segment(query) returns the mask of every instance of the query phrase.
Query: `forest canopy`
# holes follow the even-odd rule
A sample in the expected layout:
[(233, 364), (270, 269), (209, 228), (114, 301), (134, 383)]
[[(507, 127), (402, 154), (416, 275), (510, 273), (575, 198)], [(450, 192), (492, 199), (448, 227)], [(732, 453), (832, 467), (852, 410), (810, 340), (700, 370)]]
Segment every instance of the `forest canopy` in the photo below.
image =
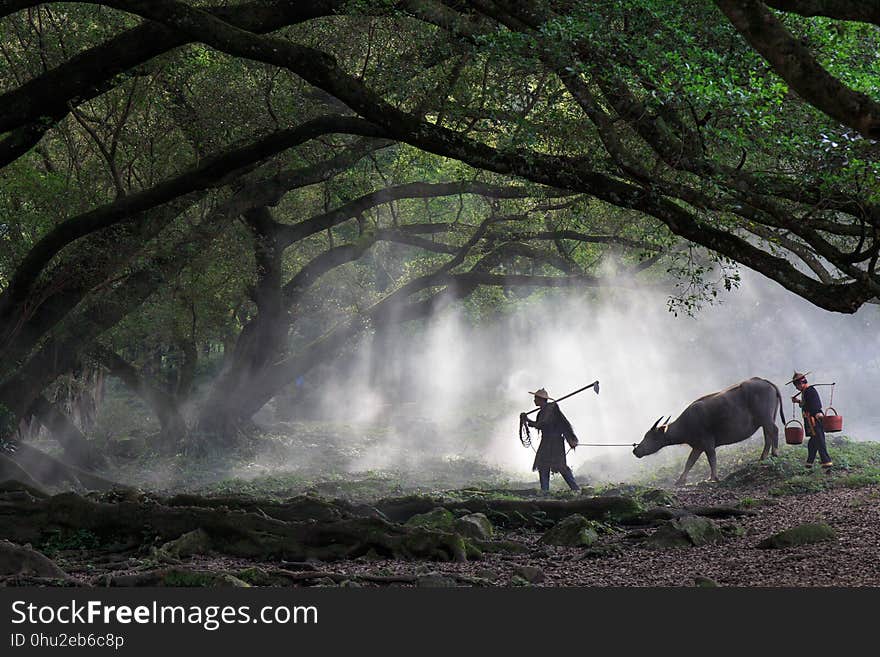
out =
[[(263, 406), (301, 376), (345, 357), (355, 340), (406, 322), (423, 321), (447, 305), (465, 302), (475, 314), (516, 301), (533, 289), (671, 287), (670, 309), (686, 313), (738, 281), (737, 266), (750, 268), (823, 309), (850, 314), (879, 296), (880, 3), (824, 0), (679, 2), (444, 0), (187, 2), (170, 0), (46, 3), (0, 0), (0, 438), (9, 439), (21, 421), (34, 417), (57, 437), (70, 461), (84, 466), (98, 459), (60, 399), (59, 386), (105, 372), (121, 380), (154, 411), (168, 450), (193, 439), (231, 445)], [(194, 381), (201, 361), (220, 359), (193, 410)]]

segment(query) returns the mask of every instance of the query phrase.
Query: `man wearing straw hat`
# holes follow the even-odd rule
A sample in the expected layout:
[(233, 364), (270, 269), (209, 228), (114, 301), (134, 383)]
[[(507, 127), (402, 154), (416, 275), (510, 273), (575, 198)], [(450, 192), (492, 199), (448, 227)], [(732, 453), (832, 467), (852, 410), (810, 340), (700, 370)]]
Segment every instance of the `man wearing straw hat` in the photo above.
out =
[(570, 423), (559, 408), (557, 403), (552, 402), (545, 388), (541, 388), (532, 393), (535, 405), (540, 407), (535, 421), (531, 421), (525, 414), (521, 414), (521, 421), (526, 421), (528, 425), (541, 431), (542, 437), (533, 465), (533, 471), (538, 471), (541, 491), (549, 491), (550, 471), (560, 473), (570, 488), (576, 492), (580, 489), (566, 460), (565, 442), (573, 448), (577, 445), (578, 440)]
[(809, 385), (806, 377), (810, 372), (804, 373), (794, 372), (791, 382), (799, 391), (798, 395), (792, 396), (792, 401), (801, 406), (804, 420), (804, 429), (810, 437), (808, 444), (808, 452), (806, 467), (812, 468), (818, 451), (822, 468), (828, 471), (833, 464), (827, 449), (823, 422), (824, 414), (821, 400), (815, 387)]

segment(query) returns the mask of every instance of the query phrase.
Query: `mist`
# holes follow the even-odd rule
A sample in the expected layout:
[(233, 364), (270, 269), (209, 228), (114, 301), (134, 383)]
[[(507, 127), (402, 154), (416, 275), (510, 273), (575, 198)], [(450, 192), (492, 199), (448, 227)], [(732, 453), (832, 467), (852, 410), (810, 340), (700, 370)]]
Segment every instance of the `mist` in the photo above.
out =
[[(744, 271), (741, 284), (692, 316), (675, 316), (667, 310), (667, 295), (659, 291), (553, 292), (530, 296), (514, 311), (475, 323), (462, 308), (445, 311), (422, 327), (403, 327), (381, 338), (364, 338), (344, 372), (304, 379), (312, 415), (346, 432), (341, 440), (352, 448), (340, 467), (350, 472), (391, 470), (417, 479), (456, 461), (479, 463), (516, 481), (531, 481), (534, 452), (521, 446), (517, 436), (518, 413), (533, 409), (531, 391), (544, 387), (557, 398), (599, 379), (601, 395), (588, 390), (560, 404), (583, 443), (637, 443), (659, 416), (676, 418), (692, 400), (756, 375), (779, 385), (786, 419), (792, 419), (792, 371), (811, 371), (810, 382), (833, 383), (833, 405), (844, 418), (844, 434), (858, 440), (877, 440), (874, 392), (880, 382), (880, 309), (870, 304), (854, 315), (833, 314), (818, 308), (758, 275)], [(689, 448), (675, 446), (638, 461), (627, 447), (581, 446), (567, 458), (578, 478), (589, 482), (622, 481), (664, 463), (683, 461)], [(293, 468), (309, 466), (309, 449), (303, 448), (291, 462), (276, 465)], [(831, 404), (832, 387), (819, 387), (824, 406)]]

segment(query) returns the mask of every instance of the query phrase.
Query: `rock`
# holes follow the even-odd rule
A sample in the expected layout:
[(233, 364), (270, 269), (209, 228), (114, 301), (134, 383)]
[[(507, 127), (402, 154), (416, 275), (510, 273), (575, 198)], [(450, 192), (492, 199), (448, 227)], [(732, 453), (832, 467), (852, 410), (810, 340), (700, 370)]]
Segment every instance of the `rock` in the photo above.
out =
[(697, 587), (705, 587), (709, 588), (713, 587), (717, 587), (720, 585), (712, 579), (704, 576), (696, 576), (694, 578), (693, 585)]
[(626, 532), (623, 536), (624, 540), (631, 541), (641, 541), (646, 539), (650, 537), (650, 534), (646, 531), (642, 529), (635, 529)]
[(261, 568), (255, 567), (251, 567), (239, 571), (236, 575), (237, 578), (253, 586), (258, 586), (265, 587), (279, 585), (276, 578), (274, 578)]
[(648, 525), (654, 525), (690, 514), (686, 511), (667, 507), (657, 506), (642, 512), (632, 517), (627, 524)]
[(676, 507), (680, 506), (680, 502), (677, 497), (668, 491), (659, 488), (650, 489), (642, 493), (638, 496), (641, 502), (647, 506), (668, 507)]
[(717, 525), (710, 519), (699, 516), (686, 516), (673, 520), (661, 526), (647, 541), (651, 547), (664, 548), (699, 546), (714, 542), (721, 538), (721, 532)]
[(442, 588), (457, 587), (457, 582), (454, 578), (435, 572), (424, 575), (418, 576), (416, 580), (416, 587), (433, 588)]
[(515, 528), (527, 527), (533, 525), (533, 521), (518, 510), (513, 510), (508, 515), (508, 526)]
[(251, 587), (248, 583), (237, 577), (226, 573), (200, 570), (193, 570), (182, 568), (171, 568), (110, 577), (107, 585), (117, 587), (221, 587)]
[(49, 578), (68, 579), (68, 575), (51, 560), (41, 553), (34, 550), (27, 546), (22, 547), (8, 541), (0, 540), (0, 575), (20, 575)]
[(492, 524), (497, 526), (506, 527), (510, 526), (511, 522), (510, 517), (506, 514), (502, 512), (491, 510), (487, 510), (486, 514), (488, 518)]
[(481, 513), (473, 513), (461, 517), (456, 520), (453, 525), (453, 530), (466, 538), (470, 538), (482, 540), (487, 540), (491, 538), (493, 534), (493, 527), (491, 522), (485, 514)]
[(206, 554), (210, 552), (212, 542), (210, 537), (203, 529), (197, 529), (184, 534), (177, 538), (162, 545), (159, 551), (175, 559), (187, 557), (200, 554)]
[(542, 569), (533, 566), (523, 565), (518, 565), (513, 568), (514, 575), (518, 576), (532, 584), (537, 583), (545, 582), (545, 575)]
[(448, 532), (452, 532), (455, 521), (455, 517), (452, 512), (442, 507), (437, 507), (426, 513), (418, 514), (413, 516), (406, 521), (405, 525), (411, 527), (418, 527), (443, 531)]
[(835, 530), (826, 523), (806, 523), (775, 534), (761, 541), (757, 547), (764, 549), (777, 549), (836, 540), (837, 536)]
[(531, 586), (530, 582), (524, 578), (518, 575), (514, 575), (510, 581), (510, 585), (513, 586), (524, 587)]
[(336, 587), (337, 583), (331, 578), (327, 577), (324, 577), (313, 580), (312, 586), (321, 587)]
[(540, 542), (552, 545), (575, 547), (587, 547), (598, 541), (598, 535), (591, 522), (581, 515), (575, 514), (564, 519), (547, 531), (541, 538)]
[(745, 536), (747, 532), (746, 528), (741, 525), (737, 524), (729, 524), (721, 527), (722, 534), (726, 537), (733, 538)]
[(489, 569), (480, 569), (475, 572), (475, 576), (479, 578), (485, 579), (490, 581), (494, 581), (498, 579), (499, 575), (496, 571)]

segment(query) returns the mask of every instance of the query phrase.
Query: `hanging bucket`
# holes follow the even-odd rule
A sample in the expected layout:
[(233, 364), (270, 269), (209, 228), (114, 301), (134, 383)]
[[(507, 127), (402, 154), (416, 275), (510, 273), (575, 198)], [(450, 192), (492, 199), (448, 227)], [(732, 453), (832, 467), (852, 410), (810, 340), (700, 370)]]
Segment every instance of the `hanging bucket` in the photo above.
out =
[[(794, 445), (803, 443), (804, 435), (804, 431), (802, 423), (797, 420), (790, 420), (785, 426), (785, 437), (786, 443)], [(788, 426), (794, 423), (795, 426)]]
[(843, 419), (842, 415), (839, 415), (834, 408), (829, 406), (824, 413), (824, 417), (822, 421), (822, 427), (826, 433), (841, 432), (843, 424)]

